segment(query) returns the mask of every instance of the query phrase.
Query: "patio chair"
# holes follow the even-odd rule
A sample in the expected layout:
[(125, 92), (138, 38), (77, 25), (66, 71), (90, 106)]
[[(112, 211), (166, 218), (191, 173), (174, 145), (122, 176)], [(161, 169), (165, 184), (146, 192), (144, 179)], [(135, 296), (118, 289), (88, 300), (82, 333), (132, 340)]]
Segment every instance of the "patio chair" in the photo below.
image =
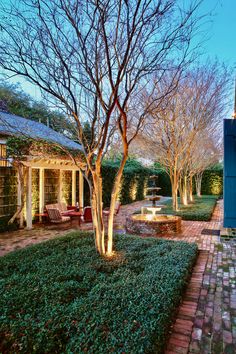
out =
[(84, 208), (84, 212), (83, 217), (85, 223), (89, 223), (93, 221), (92, 216), (92, 210), (91, 206), (87, 206)]
[(72, 219), (68, 216), (65, 216), (61, 215), (61, 213), (59, 209), (55, 208), (47, 208), (48, 215), (51, 222), (54, 223), (61, 223), (66, 222), (71, 220)]
[[(117, 215), (119, 212), (121, 205), (122, 204), (118, 201), (117, 200), (115, 204), (114, 215)], [(109, 208), (105, 208), (103, 211), (103, 215), (108, 217), (110, 213), (110, 209)]]

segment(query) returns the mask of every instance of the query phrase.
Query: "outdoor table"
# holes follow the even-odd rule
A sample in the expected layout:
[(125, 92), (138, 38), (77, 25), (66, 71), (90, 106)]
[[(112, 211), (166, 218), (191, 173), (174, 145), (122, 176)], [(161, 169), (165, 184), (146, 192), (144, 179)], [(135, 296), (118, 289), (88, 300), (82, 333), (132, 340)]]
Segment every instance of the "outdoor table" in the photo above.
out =
[(39, 219), (41, 222), (43, 218), (47, 219), (48, 217), (48, 213), (46, 212), (42, 212), (44, 213), (35, 213), (34, 215), (35, 217), (39, 217)]
[(78, 223), (80, 227), (81, 219), (81, 215), (82, 217), (83, 213), (75, 211), (72, 211), (67, 213), (62, 213), (62, 215), (71, 217), (71, 218), (75, 217), (73, 218), (78, 218)]

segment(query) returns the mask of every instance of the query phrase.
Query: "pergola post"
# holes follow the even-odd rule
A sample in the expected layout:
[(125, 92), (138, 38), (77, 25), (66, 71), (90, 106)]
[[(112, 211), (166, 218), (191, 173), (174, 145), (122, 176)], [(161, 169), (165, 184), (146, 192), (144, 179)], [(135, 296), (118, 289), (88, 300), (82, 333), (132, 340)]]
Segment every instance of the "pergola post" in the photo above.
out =
[(76, 170), (72, 170), (72, 206), (75, 206), (76, 204)]
[[(43, 213), (44, 211), (45, 197), (44, 188), (45, 172), (44, 168), (40, 168), (39, 171), (39, 213)], [(40, 217), (40, 221), (42, 221), (42, 217)]]
[(79, 205), (80, 211), (83, 211), (84, 205), (84, 178), (81, 170), (79, 170)]
[(28, 229), (32, 229), (32, 167), (28, 167), (27, 170), (27, 177), (26, 184), (27, 188), (26, 193), (26, 228)]
[(61, 202), (62, 200), (62, 194), (63, 196), (62, 187), (63, 187), (62, 180), (63, 176), (63, 172), (60, 168), (59, 173), (59, 179), (58, 194), (58, 202)]
[[(19, 166), (18, 168), (17, 179), (17, 203), (18, 209), (19, 211), (22, 205), (22, 186), (23, 188), (25, 187), (20, 184), (22, 184), (20, 175), (20, 171), (19, 170), (20, 168), (23, 175), (23, 166)], [(22, 210), (19, 216), (19, 224), (21, 229), (23, 226), (23, 220), (24, 222), (23, 214), (23, 210)]]

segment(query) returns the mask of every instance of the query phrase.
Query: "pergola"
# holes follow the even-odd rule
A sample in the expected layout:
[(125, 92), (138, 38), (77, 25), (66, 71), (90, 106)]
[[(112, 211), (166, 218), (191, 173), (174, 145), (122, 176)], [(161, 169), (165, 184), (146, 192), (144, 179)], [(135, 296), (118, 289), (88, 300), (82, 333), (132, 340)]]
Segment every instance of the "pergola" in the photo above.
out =
[[(59, 170), (59, 182), (58, 193), (57, 198), (59, 203), (62, 199), (62, 171), (72, 171), (72, 192), (71, 190), (72, 198), (72, 205), (76, 205), (76, 202), (78, 199), (79, 203), (80, 210), (83, 210), (84, 204), (84, 180), (82, 172), (82, 166), (79, 167), (71, 161), (55, 159), (32, 158), (28, 158), (26, 161), (22, 161), (22, 164), (26, 167), (27, 171), (26, 192), (26, 225), (27, 229), (32, 229), (32, 221), (33, 217), (32, 212), (32, 169), (39, 169), (39, 213), (43, 213), (45, 206), (45, 193), (44, 183), (45, 169)], [(17, 205), (21, 205), (21, 186), (19, 182), (19, 176), (18, 179), (18, 198)], [(76, 186), (79, 182), (79, 196), (76, 195)], [(76, 171), (79, 171), (79, 181), (76, 180)]]
[[(41, 156), (43, 155), (37, 156), (37, 151), (34, 156), (30, 155), (26, 156), (19, 162), (26, 170), (26, 225), (27, 229), (32, 229), (32, 169), (39, 169), (39, 213), (43, 213), (45, 206), (45, 170), (59, 170), (59, 178), (57, 199), (59, 203), (62, 199), (62, 175), (63, 171), (71, 171), (72, 173), (71, 193), (72, 197), (72, 205), (75, 205), (78, 199), (80, 209), (82, 210), (84, 206), (84, 179), (82, 171), (84, 170), (85, 166), (84, 161), (78, 159), (73, 161), (67, 157), (59, 156)], [(36, 141), (45, 141), (50, 145), (62, 146), (65, 149), (77, 151), (83, 155), (83, 151), (81, 145), (69, 139), (63, 135), (40, 123), (4, 112), (0, 112), (0, 135), (2, 142), (8, 137), (27, 137)], [(18, 173), (17, 198), (17, 205), (20, 206), (22, 201), (21, 199), (22, 191), (19, 172)], [(77, 183), (79, 184), (79, 196), (76, 195)], [(79, 179), (77, 182), (76, 173), (79, 170)]]

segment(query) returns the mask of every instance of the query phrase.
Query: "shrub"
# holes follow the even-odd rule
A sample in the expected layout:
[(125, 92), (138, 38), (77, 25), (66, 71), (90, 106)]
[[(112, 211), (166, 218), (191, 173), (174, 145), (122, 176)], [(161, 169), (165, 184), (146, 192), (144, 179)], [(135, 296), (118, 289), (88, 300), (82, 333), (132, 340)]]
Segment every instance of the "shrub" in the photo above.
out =
[(202, 189), (202, 194), (215, 195), (222, 195), (223, 193), (223, 171), (222, 167), (221, 169), (217, 168), (219, 169), (211, 169), (204, 171), (202, 181), (202, 186), (201, 191)]
[(93, 235), (84, 233), (74, 233), (67, 236), (49, 241), (11, 253), (0, 259), (0, 271), (2, 276), (0, 298), (1, 315), (0, 334), (0, 352), (43, 353), (105, 353), (112, 352), (141, 353), (148, 352), (162, 353), (169, 331), (171, 323), (197, 254), (196, 244), (130, 236), (116, 236), (116, 256), (107, 260), (100, 257), (94, 252)]
[(17, 222), (16, 221), (12, 224), (8, 225), (8, 221), (10, 220), (10, 216), (3, 216), (5, 217), (0, 217), (0, 232), (11, 231), (17, 230), (18, 228)]

